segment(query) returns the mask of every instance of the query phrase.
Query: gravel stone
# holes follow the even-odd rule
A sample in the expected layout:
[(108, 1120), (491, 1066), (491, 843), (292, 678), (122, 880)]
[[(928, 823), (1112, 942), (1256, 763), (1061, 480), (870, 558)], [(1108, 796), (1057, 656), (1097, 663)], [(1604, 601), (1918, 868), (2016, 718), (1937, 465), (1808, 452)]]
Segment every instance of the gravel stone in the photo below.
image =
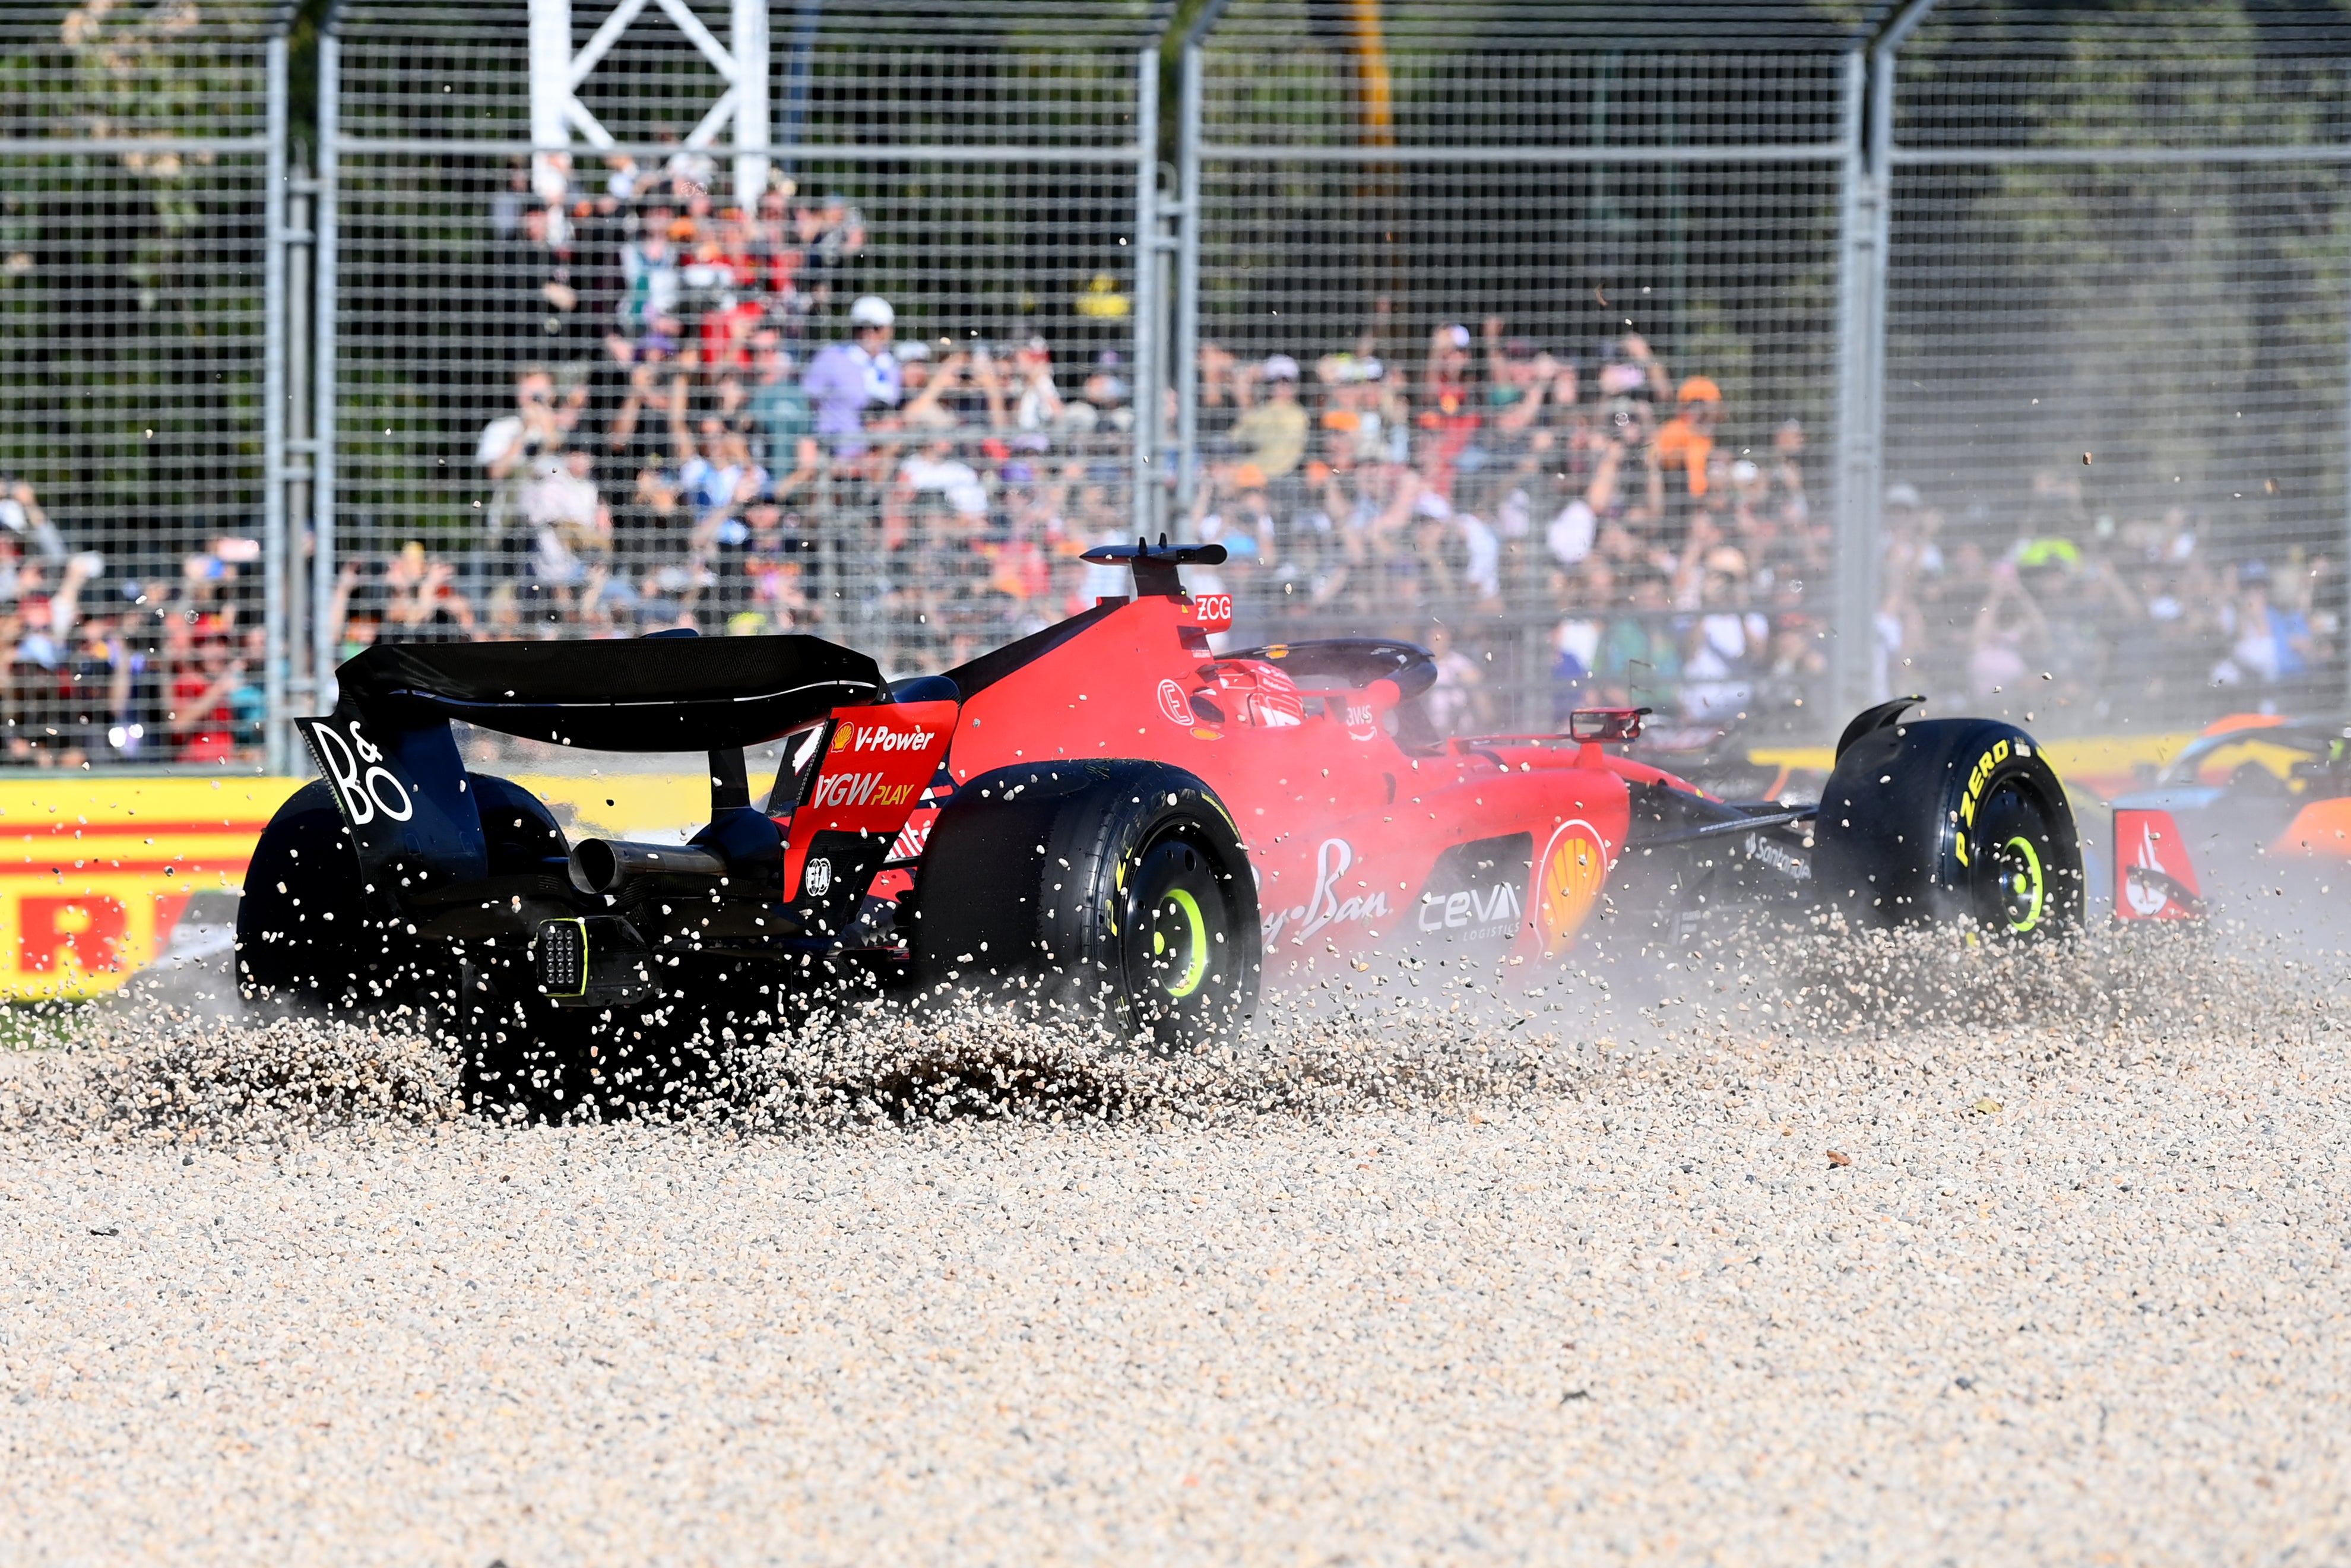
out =
[(789, 1037), (747, 1024), (716, 1092), (668, 1113), (555, 1127), (494, 1124), (459, 1112), (448, 1053), (407, 1019), (235, 1019), (205, 975), (19, 1029), (36, 1047), (0, 1051), (0, 1537), (6, 1562), (1040, 1562), (1057, 1561), (2321, 1562), (2351, 1560), (2347, 969), (2308, 944), (2225, 933), (2098, 936), (2041, 949), (1824, 935), (1553, 975), (1536, 997), (1483, 972), (1382, 962), (1288, 998), (1228, 1049), (1170, 1061), (1001, 1012), (914, 1019), (862, 1003)]

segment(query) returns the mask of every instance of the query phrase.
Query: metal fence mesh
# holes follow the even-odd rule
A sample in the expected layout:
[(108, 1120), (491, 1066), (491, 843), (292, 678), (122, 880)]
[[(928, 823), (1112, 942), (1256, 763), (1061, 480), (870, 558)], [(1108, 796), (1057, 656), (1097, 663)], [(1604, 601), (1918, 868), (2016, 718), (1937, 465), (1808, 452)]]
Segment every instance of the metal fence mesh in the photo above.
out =
[(1573, 706), (1631, 701), (1713, 719), (1801, 713), (1823, 677), (1832, 470), (1843, 64), (1837, 54), (1593, 51), (1431, 23), (1373, 43), (1317, 10), (1239, 5), (1208, 42), (1204, 103), (1199, 529), (1242, 552), (1226, 575), (1244, 614), (1237, 635), (1272, 638), (1367, 630), (1428, 642), (1446, 655), (1435, 706), (1452, 727), (1553, 727)]
[(264, 719), (260, 637), (263, 131), (268, 7), (227, 4), (193, 7), (0, 5), (0, 644), (9, 662), (0, 691), (0, 747), (7, 762), (37, 767), (219, 760), (257, 746)]
[[(781, 139), (766, 190), (735, 190), (731, 142), (687, 144), (726, 85), (666, 16), (648, 7), (580, 84), (580, 100), (615, 145), (574, 149), (561, 201), (544, 201), (528, 158), (527, 18), (521, 6), (350, 5), (343, 16), (340, 374), (345, 650), (378, 636), (616, 634), (691, 623), (705, 632), (812, 629), (871, 650), (894, 674), (948, 664), (1067, 613), (1085, 585), (1074, 551), (1123, 529), (1129, 504), (1136, 57), (1149, 13), (1113, 7), (1031, 17), (1033, 36), (958, 13), (942, 26), (909, 9), (857, 15), (828, 6), (814, 27), (777, 17), (770, 71)], [(890, 303), (896, 384), (859, 402), (841, 380), (854, 301), (869, 295)], [(574, 10), (574, 47), (592, 38), (607, 9)], [(724, 7), (695, 11), (724, 39)]]
[[(2249, 4), (2114, 8), (1943, 0), (1898, 47), (1886, 143), (1863, 113), (1854, 55), (1895, 8), (1733, 1), (1640, 13), (1565, 0), (1240, 0), (1206, 12), (1196, 137), (1146, 92), (1174, 1), (740, 5), (726, 0), (572, 5), (567, 146), (550, 159), (526, 2), (338, 5), (319, 136), (333, 164), (332, 476), (329, 551), (305, 543), (307, 250), (293, 233), (287, 319), (266, 321), (268, 38), (292, 7), (236, 0), (0, 0), (0, 605), (6, 761), (30, 765), (252, 762), (261, 740), (266, 344), (285, 350), (291, 632), (341, 657), (373, 639), (811, 629), (872, 651), (894, 674), (945, 667), (1123, 587), (1076, 557), (1148, 517), (1227, 543), (1241, 642), (1370, 632), (1445, 643), (1438, 713), (1456, 728), (1551, 727), (1575, 703), (1646, 702), (1690, 725), (1824, 732), (1838, 650), (1865, 643), (1877, 686), (2018, 712), (2059, 733), (2342, 700), (2351, 507), (2351, 155), (2350, 26), (2333, 11)], [(1869, 344), (1870, 256), (1858, 170), (1888, 162), (1881, 481), (1836, 495), (1841, 463), (1871, 473)], [(1198, 248), (1196, 353), (1174, 369), (1162, 236), (1136, 232), (1144, 179), (1200, 202), (1163, 220)], [(1198, 392), (1188, 460), (1170, 390), (1136, 433), (1138, 345)], [(866, 295), (890, 303), (893, 370), (848, 356)], [(765, 29), (765, 72), (727, 91), (736, 28)], [(1173, 456), (1137, 494), (1136, 446)], [(294, 660), (284, 712), (315, 702)]]
[(1905, 48), (1899, 85), (1888, 322), (1886, 628), (1910, 685), (1963, 707), (2022, 704), (2055, 729), (2195, 720), (2257, 704), (2335, 705), (2342, 693), (2346, 337), (2350, 289), (2341, 151), (2347, 106), (2342, 32), (2288, 12), (2262, 26), (2228, 6), (2194, 14), (2121, 16), (2045, 7), (1944, 6)]

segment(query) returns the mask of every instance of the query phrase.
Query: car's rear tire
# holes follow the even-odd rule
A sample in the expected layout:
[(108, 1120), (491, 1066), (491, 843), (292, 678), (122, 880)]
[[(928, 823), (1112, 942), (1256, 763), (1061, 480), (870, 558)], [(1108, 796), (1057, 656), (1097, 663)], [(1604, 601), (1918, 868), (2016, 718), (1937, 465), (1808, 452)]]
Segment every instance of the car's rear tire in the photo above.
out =
[(1851, 737), (1827, 783), (1816, 823), (1814, 869), (1825, 903), (1862, 926), (1959, 924), (2026, 939), (2062, 934), (2080, 925), (2085, 890), (2081, 847), (2064, 787), (2032, 737), (2012, 726), (1985, 719), (1938, 719), (1888, 724)]
[(404, 924), (375, 916), (365, 907), (360, 870), (348, 832), (325, 780), (315, 780), (297, 791), (270, 819), (248, 864), (236, 917), (236, 973), (241, 993), (249, 1001), (278, 1000), (336, 1009), (381, 1011), (429, 1002), (437, 980), (422, 947), (405, 937)]
[(1065, 1007), (1168, 1049), (1197, 1049), (1252, 1009), (1262, 961), (1256, 890), (1243, 846), (1228, 812), (1204, 782), (1182, 769), (1150, 761), (1113, 760), (1016, 766), (972, 779), (942, 812), (928, 839), (914, 899), (913, 953), (915, 978), (925, 991), (1012, 992)]

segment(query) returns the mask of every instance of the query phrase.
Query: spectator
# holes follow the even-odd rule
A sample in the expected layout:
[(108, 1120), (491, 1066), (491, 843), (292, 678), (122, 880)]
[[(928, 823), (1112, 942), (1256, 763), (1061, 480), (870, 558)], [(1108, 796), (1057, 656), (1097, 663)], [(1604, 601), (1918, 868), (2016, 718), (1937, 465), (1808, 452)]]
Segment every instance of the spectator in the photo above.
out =
[(1008, 405), (995, 360), (984, 345), (971, 351), (945, 351), (918, 393), (907, 402), (903, 416), (909, 430), (1002, 430), (1009, 424)]
[(581, 315), (581, 293), (574, 284), (569, 221), (562, 208), (534, 205), (525, 211), (521, 230), (507, 247), (496, 273), (511, 296), (500, 312), (520, 358), (545, 356), (567, 361), (585, 358), (607, 325)]
[[(1227, 470), (1222, 485), (1212, 480), (1200, 487), (1195, 507), (1198, 514), (1194, 529), (1202, 543), (1222, 543), (1230, 554), (1246, 554), (1255, 559), (1272, 560), (1277, 557), (1276, 520), (1268, 501), (1265, 474), (1252, 463), (1241, 463)], [(1220, 495), (1229, 497), (1210, 510), (1211, 501)]]
[(1470, 450), (1484, 419), (1470, 381), (1470, 331), (1465, 325), (1453, 324), (1438, 328), (1432, 337), (1424, 379), (1425, 405), (1418, 419), (1428, 442), (1422, 464), (1426, 479), (1440, 495), (1449, 497), (1454, 475)]
[(1073, 428), (1085, 431), (1107, 429), (1123, 433), (1133, 429), (1134, 415), (1128, 404), (1128, 390), (1125, 382), (1115, 373), (1121, 362), (1115, 350), (1105, 350), (1096, 359), (1095, 367), (1084, 382), (1081, 397), (1066, 404), (1064, 421)]
[(1489, 610), (1499, 595), (1499, 544), (1491, 528), (1473, 514), (1456, 508), (1432, 486), (1422, 486), (1415, 501), (1414, 546), (1424, 605), (1432, 594), (1448, 600), (1461, 588), (1467, 588)]
[(2003, 560), (1993, 567), (1991, 595), (1975, 617), (1969, 668), (1970, 696), (1982, 704), (2022, 685), (2032, 672), (2032, 656), (2046, 646), (2048, 627), (2040, 607), (2022, 586), (2014, 562)]
[(661, 322), (677, 315), (684, 291), (683, 267), (671, 232), (677, 214), (664, 200), (648, 202), (641, 214), (638, 238), (622, 250), (621, 272), (623, 287), (617, 312), (617, 324), (623, 336), (633, 340), (657, 329)]
[(1599, 674), (1633, 701), (1659, 706), (1671, 702), (1681, 675), (1681, 647), (1674, 629), (1667, 577), (1655, 568), (1643, 566), (1632, 571), (1620, 611), (1611, 622)]
[(785, 476), (774, 483), (770, 493), (778, 501), (794, 497), (813, 482), (821, 467), (821, 450), (816, 437), (813, 412), (804, 391), (792, 377), (790, 358), (783, 349), (779, 331), (769, 327), (754, 335), (752, 349), (754, 379), (747, 393), (745, 410), (760, 439), (753, 455), (770, 472), (782, 470)]
[(1545, 527), (1545, 545), (1552, 559), (1562, 568), (1574, 569), (1589, 556), (1597, 538), (1601, 517), (1608, 514), (1615, 502), (1619, 470), (1626, 454), (1622, 438), (1609, 439), (1582, 496), (1570, 500)]
[(1219, 455), (1229, 452), (1228, 434), (1247, 402), (1241, 393), (1238, 362), (1234, 355), (1217, 341), (1202, 341), (1197, 353), (1196, 419), (1204, 453)]
[(1043, 432), (1061, 423), (1064, 403), (1054, 383), (1050, 347), (1041, 337), (1031, 337), (1015, 355), (1013, 402), (1014, 423), (1022, 431)]
[(769, 465), (796, 460), (803, 442), (811, 442), (815, 433), (814, 413), (807, 394), (794, 375), (792, 358), (784, 347), (780, 331), (770, 325), (754, 333), (750, 340), (751, 380), (747, 390), (746, 408), (758, 433), (764, 451), (760, 454)]
[(1604, 611), (1614, 600), (1614, 576), (1604, 558), (1589, 557), (1576, 574), (1561, 578), (1554, 596), (1559, 616), (1552, 632), (1552, 711), (1554, 725), (1563, 727), (1573, 709), (1584, 706), (1592, 692), (1608, 625)]
[(604, 453), (610, 484), (634, 484), (636, 476), (648, 468), (663, 466), (669, 455), (666, 409), (687, 394), (686, 376), (673, 358), (674, 343), (664, 333), (652, 333), (628, 350), (627, 391), (607, 430)]
[(475, 622), (471, 602), (455, 588), (455, 569), (449, 561), (431, 559), (421, 541), (410, 540), (383, 573), (384, 609), (381, 622), (381, 633), (387, 640), (410, 642), (462, 640), (470, 634)]
[(2231, 634), (2229, 655), (2213, 670), (2214, 684), (2229, 685), (2252, 682), (2270, 685), (2290, 681), (2306, 674), (2313, 639), (2307, 616), (2299, 610), (2281, 608), (2272, 601), (2272, 578), (2265, 562), (2252, 560), (2239, 567), (2236, 599), (2224, 612), (2224, 626)]
[(1678, 413), (1656, 433), (1656, 444), (1660, 464), (1669, 471), (1680, 471), (1689, 497), (1703, 498), (1709, 493), (1708, 461), (1714, 450), (1714, 434), (1719, 422), (1721, 393), (1712, 379), (1700, 375), (1685, 378), (1677, 391)]
[(1440, 624), (1430, 627), (1425, 641), (1436, 662), (1436, 675), (1424, 698), (1424, 711), (1439, 737), (1470, 733), (1486, 727), (1486, 695), (1483, 689), (1483, 674), (1476, 661), (1455, 646), (1450, 630)]
[(31, 484), (0, 472), (0, 528), (16, 551), (26, 555), (37, 554), (46, 560), (62, 562), (68, 553), (61, 535), (46, 515)]
[(899, 466), (895, 487), (906, 501), (920, 501), (927, 497), (942, 502), (958, 517), (984, 517), (987, 513), (987, 486), (981, 486), (979, 471), (955, 455), (955, 442), (936, 440), (908, 455)]
[(516, 379), (516, 412), (489, 421), (479, 437), (475, 457), (494, 486), (483, 524), (486, 538), (494, 550), (507, 549), (511, 543), (516, 505), (530, 474), (532, 459), (560, 450), (586, 397), (583, 386), (572, 397), (559, 399), (551, 373), (542, 366), (529, 366)]
[(172, 664), (171, 706), (167, 716), (176, 740), (176, 758), (182, 762), (217, 765), (230, 760), (235, 745), (231, 699), (245, 679), (245, 662), (235, 655), (230, 639), (218, 627), (192, 625), (176, 616), (169, 622), (173, 635), (166, 653)]
[(531, 531), (531, 593), (536, 600), (569, 601), (569, 596), (591, 568), (606, 562), (612, 522), (593, 482), (590, 454), (575, 449), (559, 457), (541, 457), (533, 481), (526, 487), (519, 502), (523, 520)]
[(809, 245), (810, 263), (826, 274), (838, 274), (863, 251), (866, 241), (866, 223), (863, 214), (841, 193), (827, 193), (816, 215), (816, 230)]
[(753, 270), (749, 284), (765, 293), (769, 302), (769, 322), (788, 334), (797, 338), (810, 305), (801, 288), (801, 269), (805, 257), (791, 220), (790, 201), (798, 187), (790, 178), (778, 172), (772, 174), (770, 187), (762, 194), (749, 223), (747, 253)]
[(865, 444), (856, 438), (862, 433), (865, 410), (875, 406), (895, 409), (902, 397), (902, 380), (899, 365), (890, 348), (894, 333), (894, 313), (886, 299), (869, 294), (855, 300), (851, 310), (852, 341), (829, 345), (815, 356), (803, 377), (803, 391), (815, 411), (815, 428), (818, 435), (832, 437), (836, 455), (850, 457), (865, 451)]
[(1231, 441), (1246, 461), (1255, 465), (1269, 481), (1277, 481), (1295, 472), (1304, 456), (1309, 427), (1307, 413), (1298, 398), (1300, 368), (1293, 357), (1276, 353), (1267, 359), (1258, 371), (1265, 389), (1265, 401), (1248, 410), (1232, 427)]
[(66, 667), (67, 701), (72, 763), (112, 756), (126, 759), (138, 745), (131, 717), (134, 668), (133, 659), (114, 616), (89, 615), (75, 628), (72, 652)]
[(1769, 660), (1769, 620), (1760, 612), (1740, 608), (1746, 601), (1747, 563), (1736, 548), (1719, 544), (1708, 549), (1702, 563), (1698, 602), (1702, 612), (1693, 624), (1682, 666), (1681, 706), (1687, 716), (1698, 722), (1722, 723), (1744, 716), (1753, 699), (1752, 675)]

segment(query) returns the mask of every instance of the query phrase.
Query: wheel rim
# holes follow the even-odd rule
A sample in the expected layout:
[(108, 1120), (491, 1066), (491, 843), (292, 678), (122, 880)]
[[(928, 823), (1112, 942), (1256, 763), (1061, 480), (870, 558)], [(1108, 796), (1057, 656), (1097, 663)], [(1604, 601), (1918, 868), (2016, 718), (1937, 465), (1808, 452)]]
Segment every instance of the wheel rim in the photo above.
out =
[(1174, 888), (1160, 902), (1155, 915), (1152, 939), (1155, 962), (1167, 966), (1161, 972), (1161, 984), (1168, 995), (1180, 999), (1194, 993), (1207, 975), (1208, 960), (1206, 923), (1196, 898), (1186, 889)]
[(1976, 841), (1983, 846), (1976, 884), (1978, 917), (1983, 924), (2021, 936), (2045, 928), (2052, 912), (2052, 888), (2047, 858), (2043, 846), (2050, 840), (2050, 827), (2039, 800), (2012, 781), (1995, 790), (1980, 814)]
[(1159, 843), (1144, 855), (1134, 878), (1130, 967), (1137, 996), (1173, 1009), (1195, 1002), (1211, 985), (1220, 936), (1228, 924), (1224, 899), (1217, 887), (1212, 862), (1196, 846), (1180, 840)]
[(2016, 835), (2001, 845), (1996, 858), (2001, 863), (2002, 899), (2010, 930), (2022, 934), (2038, 926), (2046, 911), (2047, 889), (2045, 873), (2040, 856), (2029, 839)]

